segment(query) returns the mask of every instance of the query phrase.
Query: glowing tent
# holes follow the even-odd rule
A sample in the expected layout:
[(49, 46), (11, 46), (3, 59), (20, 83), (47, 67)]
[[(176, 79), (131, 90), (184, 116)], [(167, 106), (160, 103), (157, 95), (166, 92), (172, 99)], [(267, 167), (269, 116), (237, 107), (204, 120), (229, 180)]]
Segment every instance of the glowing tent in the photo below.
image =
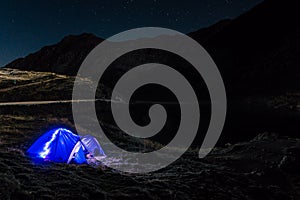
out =
[(69, 130), (62, 128), (58, 128), (60, 129), (55, 129), (48, 132), (43, 135), (39, 138), (34, 143), (27, 151), (27, 152), (31, 157), (39, 159), (47, 160), (55, 162), (66, 163), (76, 163), (78, 164), (87, 163), (85, 156), (88, 153), (101, 152), (99, 153), (105, 155), (97, 140), (91, 136), (86, 136), (88, 137), (82, 136), (83, 140), (77, 135), (73, 133)]

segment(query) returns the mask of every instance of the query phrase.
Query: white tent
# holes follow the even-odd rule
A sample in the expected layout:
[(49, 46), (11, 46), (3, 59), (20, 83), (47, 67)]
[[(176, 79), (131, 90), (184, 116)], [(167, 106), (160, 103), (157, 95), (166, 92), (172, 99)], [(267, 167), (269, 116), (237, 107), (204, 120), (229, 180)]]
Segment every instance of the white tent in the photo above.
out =
[(96, 138), (90, 135), (84, 135), (86, 136), (81, 136), (81, 141), (84, 145), (84, 146), (87, 150), (89, 152), (95, 157), (106, 157), (106, 156), (104, 152)]

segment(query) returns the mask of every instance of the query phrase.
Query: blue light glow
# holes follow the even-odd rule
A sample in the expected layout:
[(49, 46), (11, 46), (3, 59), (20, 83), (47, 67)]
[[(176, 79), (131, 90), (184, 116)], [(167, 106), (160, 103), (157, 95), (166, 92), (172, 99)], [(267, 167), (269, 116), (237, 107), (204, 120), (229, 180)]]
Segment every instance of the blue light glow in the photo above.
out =
[(41, 152), (39, 152), (39, 156), (42, 158), (45, 158), (49, 153), (51, 149), (49, 148), (50, 144), (54, 141), (57, 135), (62, 129), (57, 129), (52, 135), (50, 140), (47, 142), (45, 144), (43, 148), (43, 151)]
[[(53, 129), (45, 133), (36, 140), (27, 151), (28, 155), (29, 155), (33, 158), (37, 158), (36, 160), (57, 162), (58, 163), (68, 163), (70, 162), (80, 164), (87, 163), (85, 156), (86, 151), (87, 151), (86, 147), (82, 141), (80, 143), (80, 136), (67, 129), (63, 128), (56, 128), (58, 129)], [(94, 152), (95, 149), (98, 149), (99, 152), (103, 151), (99, 144), (94, 137), (84, 137), (84, 141), (88, 146), (90, 152)], [(77, 148), (76, 144), (79, 144), (79, 147)]]

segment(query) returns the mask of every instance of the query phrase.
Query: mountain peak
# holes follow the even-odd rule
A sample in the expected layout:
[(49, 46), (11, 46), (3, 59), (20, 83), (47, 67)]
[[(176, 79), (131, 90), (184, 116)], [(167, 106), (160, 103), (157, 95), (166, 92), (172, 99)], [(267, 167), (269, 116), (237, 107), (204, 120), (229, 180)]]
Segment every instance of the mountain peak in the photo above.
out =
[(82, 33), (78, 35), (71, 34), (64, 37), (61, 41), (62, 42), (74, 41), (79, 40), (94, 39), (100, 39), (97, 36), (91, 33)]
[(77, 71), (84, 59), (93, 48), (104, 40), (90, 33), (83, 33), (79, 35), (69, 35), (64, 37), (61, 41), (56, 44), (44, 47), (35, 53), (29, 55), (23, 58), (20, 58), (12, 62), (5, 66), (7, 68), (12, 68), (24, 70), (40, 71), (45, 72), (49, 71), (60, 74), (75, 75)]

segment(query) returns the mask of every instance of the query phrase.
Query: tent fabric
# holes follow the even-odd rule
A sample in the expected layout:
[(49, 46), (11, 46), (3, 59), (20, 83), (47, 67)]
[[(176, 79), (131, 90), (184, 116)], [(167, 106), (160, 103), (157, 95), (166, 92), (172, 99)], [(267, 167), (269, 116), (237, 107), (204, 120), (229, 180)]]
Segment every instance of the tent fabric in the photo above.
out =
[(78, 141), (74, 147), (72, 151), (69, 156), (69, 158), (67, 162), (68, 163), (74, 163), (81, 164), (86, 163), (85, 153), (87, 152), (85, 148), (82, 145), (81, 141)]
[(75, 153), (71, 153), (70, 156), (71, 159), (70, 160), (74, 163), (80, 164), (87, 163), (87, 161), (85, 157), (85, 152), (87, 152), (83, 146), (82, 145), (81, 141), (78, 141), (74, 148), (75, 152), (74, 150)]
[(75, 163), (80, 164), (87, 163), (85, 156), (86, 153), (93, 153), (98, 151), (104, 155), (105, 155), (97, 140), (91, 136), (86, 137), (84, 136), (82, 137), (85, 142), (85, 144), (79, 136), (73, 133), (69, 130), (62, 128), (51, 130), (43, 135), (35, 141), (31, 147), (26, 151), (30, 156), (34, 158), (38, 158), (55, 162), (66, 163)]
[(81, 136), (81, 141), (84, 145), (84, 146), (87, 150), (89, 152), (95, 156), (106, 156), (104, 152), (96, 138), (90, 135), (84, 135), (86, 136)]

